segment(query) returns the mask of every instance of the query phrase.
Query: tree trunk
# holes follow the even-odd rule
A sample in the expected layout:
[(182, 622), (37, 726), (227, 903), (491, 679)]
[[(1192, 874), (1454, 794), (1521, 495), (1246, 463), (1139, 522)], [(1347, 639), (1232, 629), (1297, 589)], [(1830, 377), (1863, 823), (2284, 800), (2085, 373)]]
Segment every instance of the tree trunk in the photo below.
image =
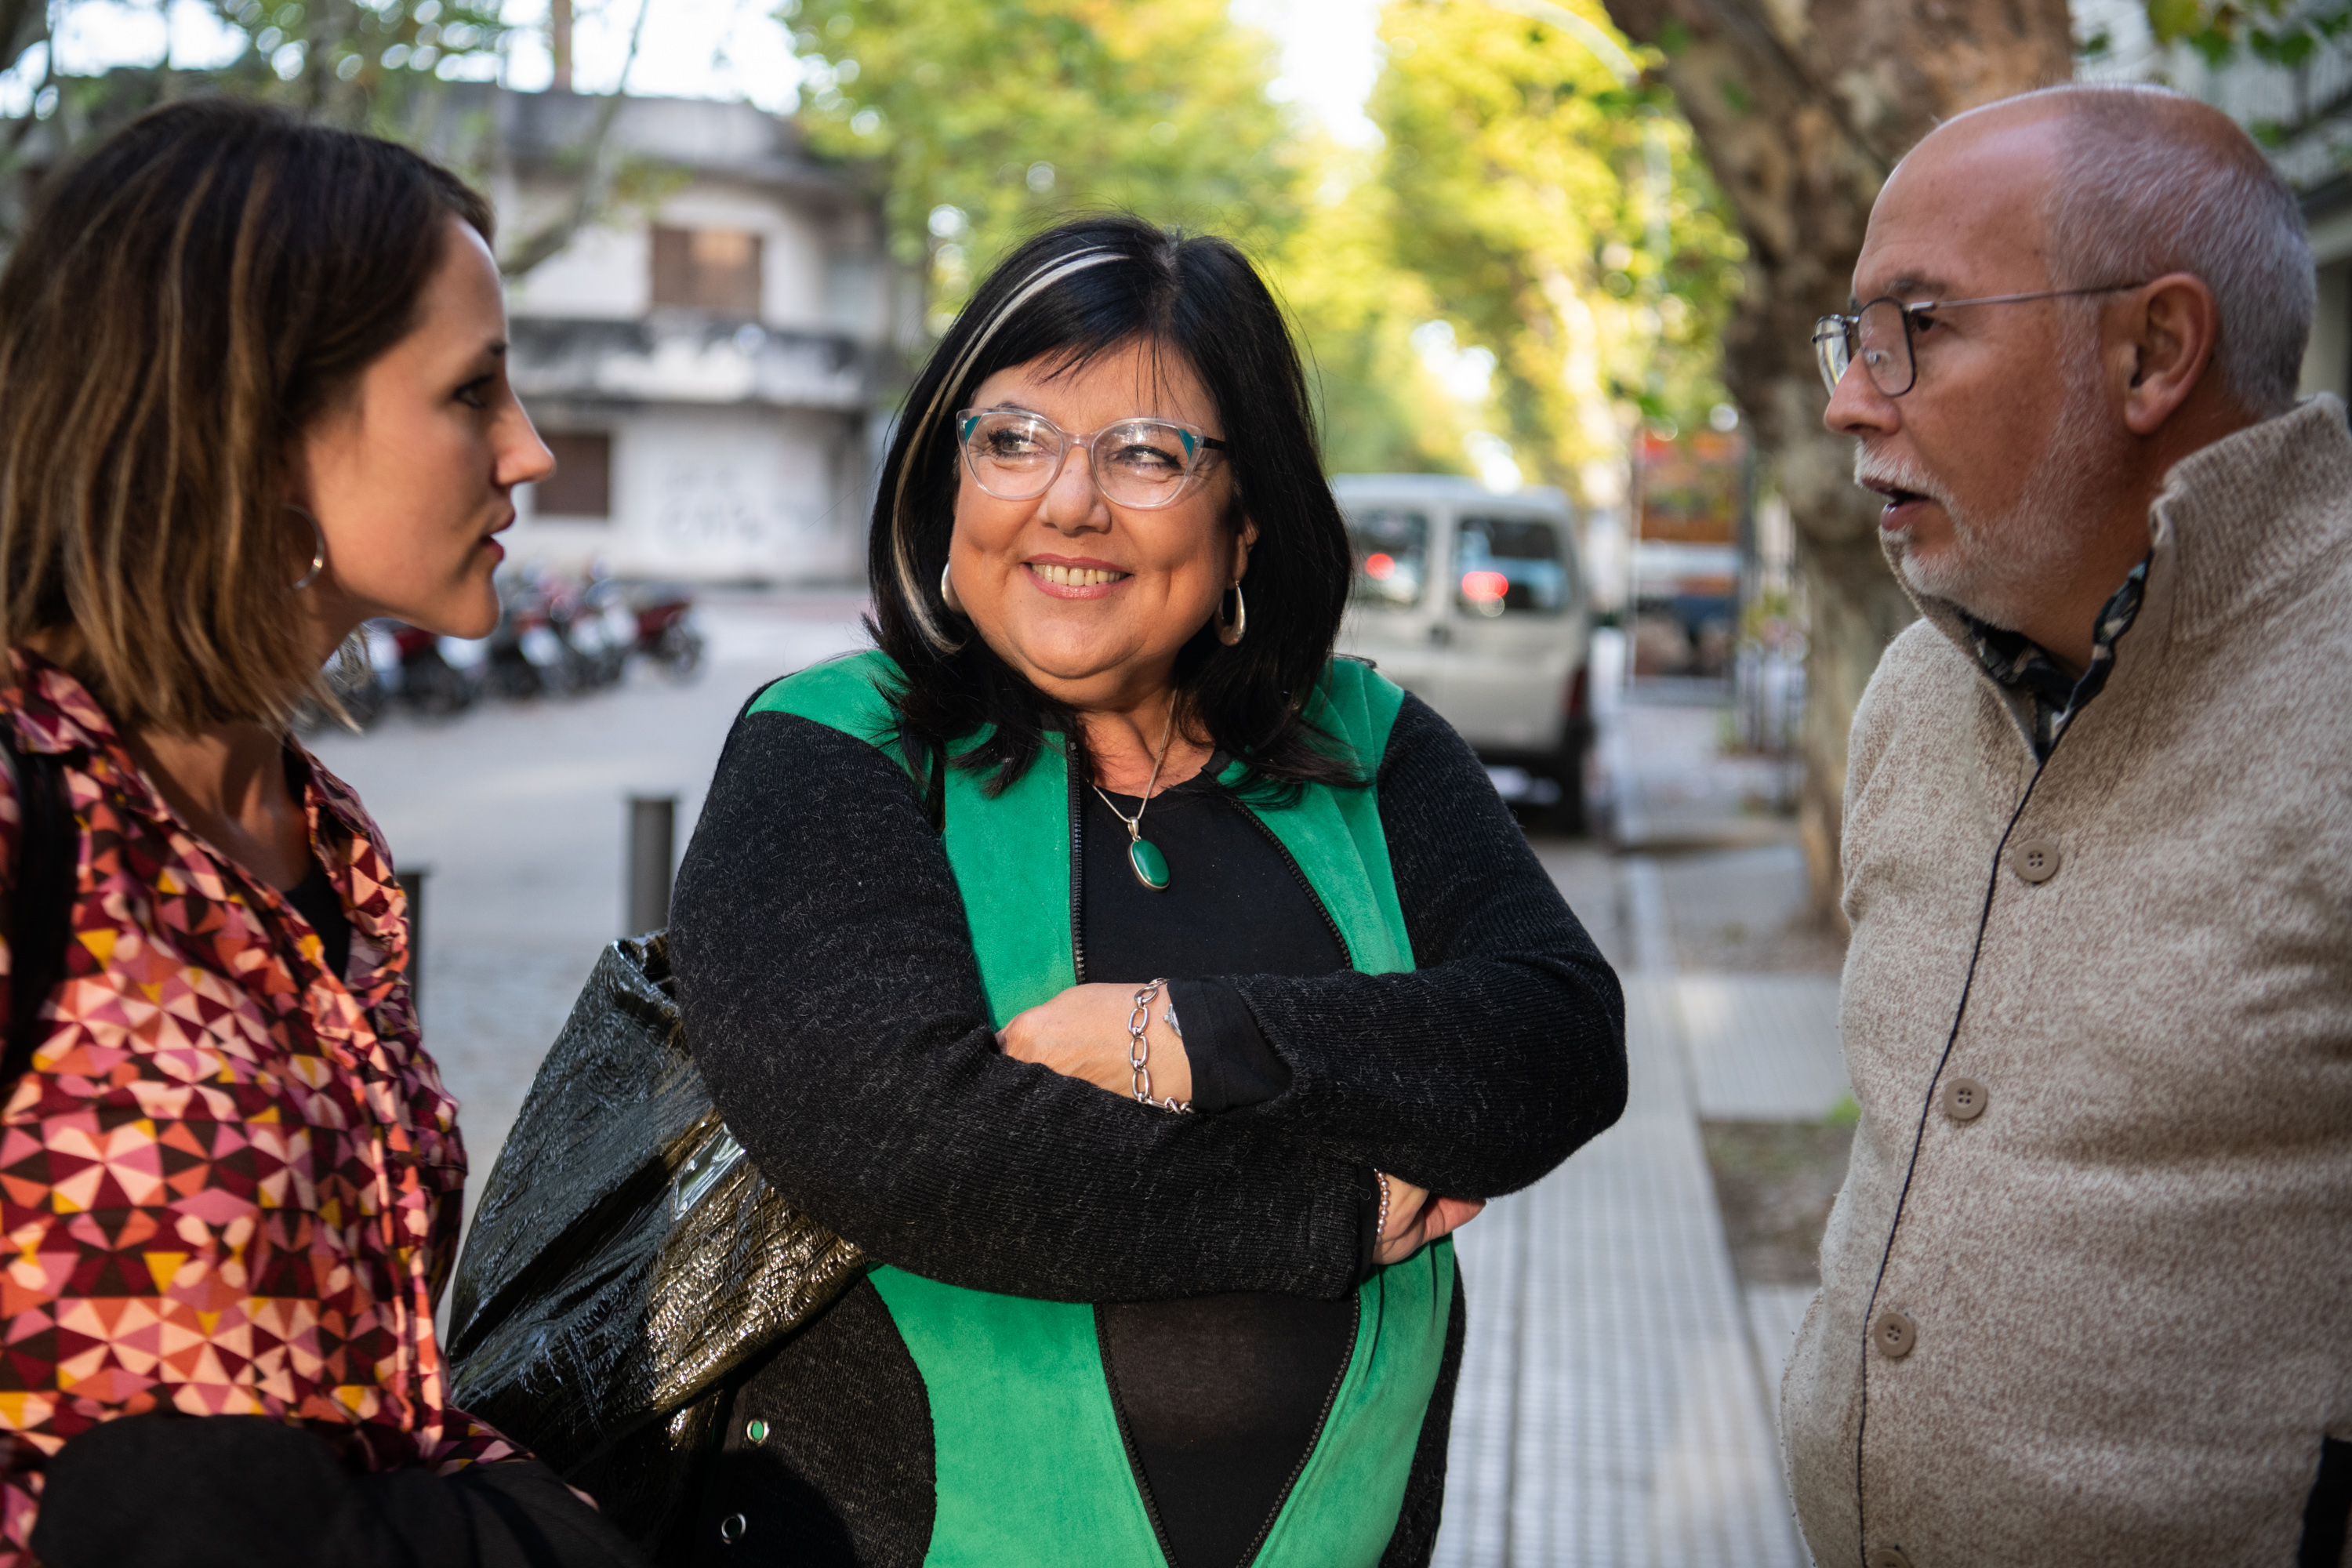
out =
[(1748, 249), (1747, 289), (1727, 337), (1725, 375), (1792, 513), (1811, 615), (1801, 826), (1817, 916), (1838, 920), (1839, 851), (1848, 730), (1862, 690), (1887, 643), (1913, 616), (1909, 604), (1885, 567), (1876, 537), (1874, 500), (1851, 483), (1851, 443), (1821, 426), (1825, 400), (1809, 340), (1817, 316), (1848, 308), (1852, 272), (1875, 194), (1896, 160), (1940, 121), (1974, 105), (2072, 77), (2072, 40), (2065, 0), (1605, 0), (1612, 17), (1627, 35), (1666, 52), (1665, 76), (1738, 216)]

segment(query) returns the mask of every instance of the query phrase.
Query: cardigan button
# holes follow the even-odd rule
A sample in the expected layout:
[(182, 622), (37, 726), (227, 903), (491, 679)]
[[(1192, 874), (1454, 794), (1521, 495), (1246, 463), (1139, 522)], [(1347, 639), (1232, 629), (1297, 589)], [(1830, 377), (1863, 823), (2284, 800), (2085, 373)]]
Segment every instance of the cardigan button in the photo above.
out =
[(2046, 840), (2032, 840), (2018, 846), (2011, 856), (2011, 866), (2015, 875), (2027, 884), (2039, 884), (2046, 881), (2056, 874), (2063, 858), (2057, 846)]
[(1881, 1310), (1872, 1326), (1872, 1342), (1889, 1359), (1900, 1359), (1910, 1353), (1916, 1343), (1916, 1325), (1906, 1314), (1891, 1308)]
[(1886, 1547), (1871, 1552), (1866, 1561), (1866, 1568), (1911, 1568), (1906, 1555), (1897, 1548)]
[(1942, 1110), (1950, 1120), (1958, 1122), (1971, 1121), (1982, 1114), (1988, 1103), (1988, 1094), (1984, 1085), (1971, 1078), (1959, 1077), (1946, 1080), (1938, 1093)]

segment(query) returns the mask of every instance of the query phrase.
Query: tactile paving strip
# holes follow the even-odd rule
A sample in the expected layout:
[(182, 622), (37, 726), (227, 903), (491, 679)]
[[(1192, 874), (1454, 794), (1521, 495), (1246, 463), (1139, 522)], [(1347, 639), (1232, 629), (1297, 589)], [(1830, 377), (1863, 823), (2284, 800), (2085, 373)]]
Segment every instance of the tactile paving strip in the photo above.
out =
[(1802, 1568), (1808, 1560), (1794, 1531), (1745, 1307), (1734, 1281), (1683, 1069), (1675, 980), (1662, 977), (1627, 981), (1632, 1093), (1625, 1118), (1536, 1187), (1496, 1203), (1458, 1238), (1471, 1316), (1454, 1423), (1449, 1487), (1435, 1562), (1442, 1568)]
[(1696, 1114), (1706, 1119), (1810, 1121), (1822, 1117), (1851, 1091), (1838, 1036), (1838, 981), (1828, 976), (1685, 975), (1675, 982)]

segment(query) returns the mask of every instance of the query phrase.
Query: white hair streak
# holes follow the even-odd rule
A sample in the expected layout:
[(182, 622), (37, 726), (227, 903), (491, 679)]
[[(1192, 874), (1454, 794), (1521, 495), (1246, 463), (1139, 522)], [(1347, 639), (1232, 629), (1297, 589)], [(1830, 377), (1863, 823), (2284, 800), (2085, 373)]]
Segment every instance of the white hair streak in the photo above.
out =
[(949, 637), (931, 616), (921, 573), (912, 561), (904, 512), (908, 479), (943, 408), (950, 405), (971, 368), (999, 330), (1037, 294), (1079, 271), (1119, 258), (1117, 251), (1093, 246), (1046, 263), (1009, 296), (973, 336), (942, 380), (912, 434), (894, 489), (890, 521), (894, 565), (903, 599), (926, 641), (945, 653), (960, 649), (961, 641)]

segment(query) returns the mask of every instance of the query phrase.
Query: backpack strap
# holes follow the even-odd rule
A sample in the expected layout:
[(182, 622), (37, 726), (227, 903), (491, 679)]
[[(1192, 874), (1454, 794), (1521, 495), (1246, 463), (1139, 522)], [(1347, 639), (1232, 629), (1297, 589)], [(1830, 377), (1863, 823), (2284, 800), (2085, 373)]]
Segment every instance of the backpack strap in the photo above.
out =
[(19, 805), (19, 832), (8, 930), (11, 963), (10, 1004), (5, 1055), (0, 1055), (0, 1093), (5, 1093), (29, 1068), (42, 1032), (41, 1008), (64, 977), (66, 952), (70, 931), (78, 857), (78, 837), (57, 759), (48, 753), (28, 752), (18, 747), (12, 725), (0, 721), (0, 752), (5, 753)]

